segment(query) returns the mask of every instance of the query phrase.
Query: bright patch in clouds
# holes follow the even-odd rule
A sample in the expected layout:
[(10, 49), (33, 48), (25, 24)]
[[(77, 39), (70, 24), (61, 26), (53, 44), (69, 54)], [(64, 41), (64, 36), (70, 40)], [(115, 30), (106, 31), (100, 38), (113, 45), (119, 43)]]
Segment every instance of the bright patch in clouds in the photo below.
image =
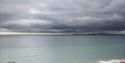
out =
[(30, 8), (29, 11), (29, 13), (34, 14), (39, 14), (42, 13), (38, 10), (33, 8)]

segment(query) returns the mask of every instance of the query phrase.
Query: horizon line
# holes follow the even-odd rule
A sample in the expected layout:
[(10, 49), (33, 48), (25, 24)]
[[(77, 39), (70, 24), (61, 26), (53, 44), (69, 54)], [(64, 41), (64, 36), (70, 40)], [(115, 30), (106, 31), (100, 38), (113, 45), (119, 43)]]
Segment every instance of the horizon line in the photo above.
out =
[(69, 33), (63, 32), (40, 32), (42, 33), (38, 32), (40, 33), (32, 32), (0, 32), (0, 35), (125, 35), (125, 34), (117, 33), (76, 33), (70, 32), (72, 33), (67, 32)]

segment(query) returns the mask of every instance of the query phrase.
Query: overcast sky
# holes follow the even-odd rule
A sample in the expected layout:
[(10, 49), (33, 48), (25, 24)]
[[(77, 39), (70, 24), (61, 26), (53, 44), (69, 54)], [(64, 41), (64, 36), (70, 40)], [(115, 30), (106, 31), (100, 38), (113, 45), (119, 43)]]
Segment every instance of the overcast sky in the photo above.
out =
[(125, 33), (125, 0), (0, 0), (0, 9), (1, 7), (0, 14), (0, 31), (3, 32), (75, 32), (94, 33)]

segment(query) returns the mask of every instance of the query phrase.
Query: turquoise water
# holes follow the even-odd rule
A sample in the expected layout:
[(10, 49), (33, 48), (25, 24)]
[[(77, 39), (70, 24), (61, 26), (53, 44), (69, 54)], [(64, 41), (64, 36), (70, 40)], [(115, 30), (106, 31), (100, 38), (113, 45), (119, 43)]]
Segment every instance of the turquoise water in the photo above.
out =
[(80, 35), (76, 36), (0, 36), (0, 61), (1, 63), (5, 63), (11, 61), (13, 61), (17, 63), (96, 63), (97, 61), (104, 60), (121, 59), (125, 59), (125, 36), (117, 36), (113, 35), (108, 36), (100, 35)]

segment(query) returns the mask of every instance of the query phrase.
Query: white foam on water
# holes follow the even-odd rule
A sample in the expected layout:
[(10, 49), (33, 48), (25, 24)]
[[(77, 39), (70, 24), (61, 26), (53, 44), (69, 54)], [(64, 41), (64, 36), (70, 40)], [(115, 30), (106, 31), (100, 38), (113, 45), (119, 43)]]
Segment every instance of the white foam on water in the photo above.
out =
[(125, 63), (125, 60), (110, 60), (106, 61), (100, 61), (95, 63), (119, 63), (124, 61)]

